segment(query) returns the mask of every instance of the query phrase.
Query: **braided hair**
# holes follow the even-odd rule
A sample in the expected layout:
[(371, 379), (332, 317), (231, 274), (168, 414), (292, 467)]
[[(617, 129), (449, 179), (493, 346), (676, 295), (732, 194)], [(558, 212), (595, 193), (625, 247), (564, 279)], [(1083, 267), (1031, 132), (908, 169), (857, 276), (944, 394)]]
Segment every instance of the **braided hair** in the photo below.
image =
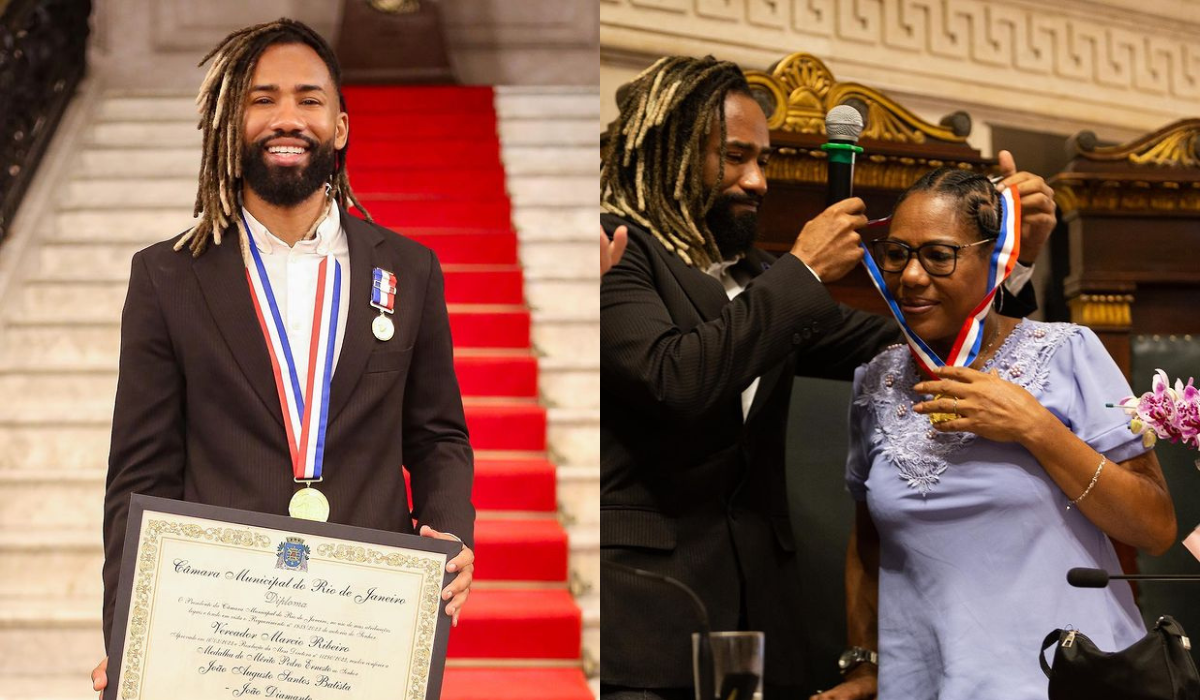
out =
[[(203, 133), (203, 154), (193, 215), (201, 217), (198, 223), (183, 235), (175, 245), (176, 251), (187, 246), (195, 258), (206, 250), (210, 240), (220, 246), (223, 232), (236, 223), (236, 207), (240, 206), (245, 101), (258, 59), (268, 47), (279, 44), (304, 44), (313, 49), (326, 65), (338, 94), (339, 110), (345, 111), (345, 101), (341, 91), (341, 73), (334, 52), (325, 40), (308, 26), (298, 21), (282, 18), (275, 21), (245, 28), (231, 33), (199, 62), (200, 67), (212, 59), (212, 63), (200, 88), (196, 101), (200, 115), (198, 127)], [(334, 171), (329, 184), (329, 195), (342, 207), (353, 205), (370, 221), (371, 217), (351, 191), (345, 167), (348, 144), (336, 153)]]
[(999, 237), (1001, 221), (1000, 208), (1000, 197), (993, 182), (984, 175), (972, 171), (948, 167), (942, 167), (925, 174), (911, 186), (898, 198), (894, 211), (912, 194), (922, 192), (950, 198), (956, 203), (958, 214), (967, 222), (973, 222), (980, 240)]
[[(748, 83), (736, 64), (709, 57), (701, 58), (664, 57), (634, 79), (619, 98), (620, 116), (610, 125), (607, 137), (608, 148), (602, 159), (600, 183), (602, 209), (637, 222), (686, 263), (702, 269), (723, 258), (704, 218), (720, 192), (726, 154), (725, 97), (732, 92), (751, 95)], [(705, 185), (703, 175), (707, 141), (714, 126), (713, 114), (720, 132), (720, 158), (716, 184)]]

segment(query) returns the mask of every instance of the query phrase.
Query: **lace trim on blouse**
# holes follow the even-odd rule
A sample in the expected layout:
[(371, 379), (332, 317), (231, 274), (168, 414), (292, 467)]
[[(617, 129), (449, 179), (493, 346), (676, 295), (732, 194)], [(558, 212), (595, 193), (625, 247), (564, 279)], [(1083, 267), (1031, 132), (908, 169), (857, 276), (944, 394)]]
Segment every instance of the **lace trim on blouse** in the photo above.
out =
[[(875, 426), (873, 435), (867, 436), (885, 459), (897, 468), (898, 476), (924, 496), (931, 491), (947, 468), (949, 458), (962, 448), (973, 443), (977, 436), (971, 433), (942, 433), (932, 427), (927, 417), (911, 410), (923, 398), (911, 389), (921, 378), (907, 346), (898, 345), (886, 350), (868, 364), (854, 405), (872, 410)], [(1015, 328), (996, 353), (981, 369), (986, 372), (997, 369), (1001, 378), (1021, 386), (1037, 397), (1045, 388), (1049, 373), (1049, 359), (1064, 342), (1079, 332), (1079, 327), (1071, 324), (1055, 324), (1023, 320)]]

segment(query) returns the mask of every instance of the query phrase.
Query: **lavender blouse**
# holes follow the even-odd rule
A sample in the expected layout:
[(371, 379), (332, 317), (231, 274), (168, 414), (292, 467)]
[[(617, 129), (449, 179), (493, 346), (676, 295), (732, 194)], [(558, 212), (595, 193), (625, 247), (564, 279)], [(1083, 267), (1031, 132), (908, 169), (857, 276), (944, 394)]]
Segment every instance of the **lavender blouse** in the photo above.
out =
[[(879, 608), (879, 700), (1046, 700), (1048, 684), (1036, 658), (1043, 638), (1055, 628), (1074, 626), (1105, 650), (1121, 650), (1146, 634), (1128, 584), (1114, 581), (1105, 589), (1074, 589), (1066, 583), (1065, 574), (1071, 567), (1094, 567), (1119, 572), (1119, 563), (1108, 538), (1076, 509), (1066, 510), (1068, 498), (1026, 449), (1014, 443), (996, 443), (968, 433), (938, 433), (910, 407), (922, 398), (911, 389), (920, 379), (907, 347), (893, 347), (855, 372), (846, 481), (853, 498), (866, 503), (880, 535)], [(1022, 321), (983, 370), (998, 369), (1001, 377), (1025, 388), (1079, 437), (1115, 464), (1147, 451), (1130, 429), (1124, 412), (1104, 406), (1131, 394), (1128, 383), (1093, 332), (1079, 325)], [(1102, 474), (1095, 488), (1105, 488)]]

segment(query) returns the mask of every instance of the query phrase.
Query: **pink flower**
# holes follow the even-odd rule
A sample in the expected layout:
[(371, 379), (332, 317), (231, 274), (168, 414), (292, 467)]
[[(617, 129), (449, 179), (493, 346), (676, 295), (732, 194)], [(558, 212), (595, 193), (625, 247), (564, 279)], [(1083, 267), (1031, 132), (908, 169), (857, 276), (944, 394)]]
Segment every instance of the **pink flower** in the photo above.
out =
[(1200, 390), (1193, 385), (1194, 378), (1189, 378), (1188, 383), (1185, 387), (1180, 379), (1176, 381), (1175, 392), (1177, 396), (1174, 409), (1174, 425), (1182, 441), (1187, 445), (1194, 448), (1200, 449)]
[[(1165, 438), (1174, 443), (1179, 441), (1181, 437), (1180, 432), (1174, 423), (1175, 419), (1177, 396), (1175, 390), (1170, 387), (1169, 379), (1163, 370), (1157, 369), (1152, 385), (1152, 391), (1144, 394), (1136, 401), (1136, 416), (1154, 431), (1159, 438)], [(1126, 404), (1127, 399), (1121, 403)]]

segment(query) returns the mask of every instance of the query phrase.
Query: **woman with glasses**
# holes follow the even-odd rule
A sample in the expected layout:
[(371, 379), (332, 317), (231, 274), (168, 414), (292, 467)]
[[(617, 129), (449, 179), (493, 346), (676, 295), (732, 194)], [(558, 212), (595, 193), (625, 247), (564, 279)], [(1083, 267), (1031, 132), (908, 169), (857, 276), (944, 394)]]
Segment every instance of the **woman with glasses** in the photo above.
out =
[[(1121, 569), (1109, 537), (1158, 555), (1173, 543), (1176, 530), (1173, 506), (1156, 458), (1128, 428), (1125, 413), (1104, 406), (1132, 393), (1128, 384), (1093, 332), (1079, 325), (1011, 319), (992, 312), (986, 317), (978, 355), (969, 367), (944, 368), (936, 379), (920, 375), (908, 347), (892, 347), (855, 373), (847, 483), (858, 506), (846, 567), (850, 645), (847, 681), (818, 696), (823, 700), (878, 697), (884, 700), (1045, 700), (1048, 686), (1036, 656), (1048, 631), (1073, 624), (1105, 650), (1120, 650), (1144, 636), (1145, 628), (1127, 584), (1115, 582), (1101, 592), (1070, 589), (1064, 575), (1071, 566)], [(887, 237), (870, 244), (874, 259), (910, 330), (942, 358), (948, 357), (961, 328), (987, 294), (989, 264), (1000, 229), (999, 197), (994, 185), (980, 174), (944, 168), (924, 176), (899, 199)]]

